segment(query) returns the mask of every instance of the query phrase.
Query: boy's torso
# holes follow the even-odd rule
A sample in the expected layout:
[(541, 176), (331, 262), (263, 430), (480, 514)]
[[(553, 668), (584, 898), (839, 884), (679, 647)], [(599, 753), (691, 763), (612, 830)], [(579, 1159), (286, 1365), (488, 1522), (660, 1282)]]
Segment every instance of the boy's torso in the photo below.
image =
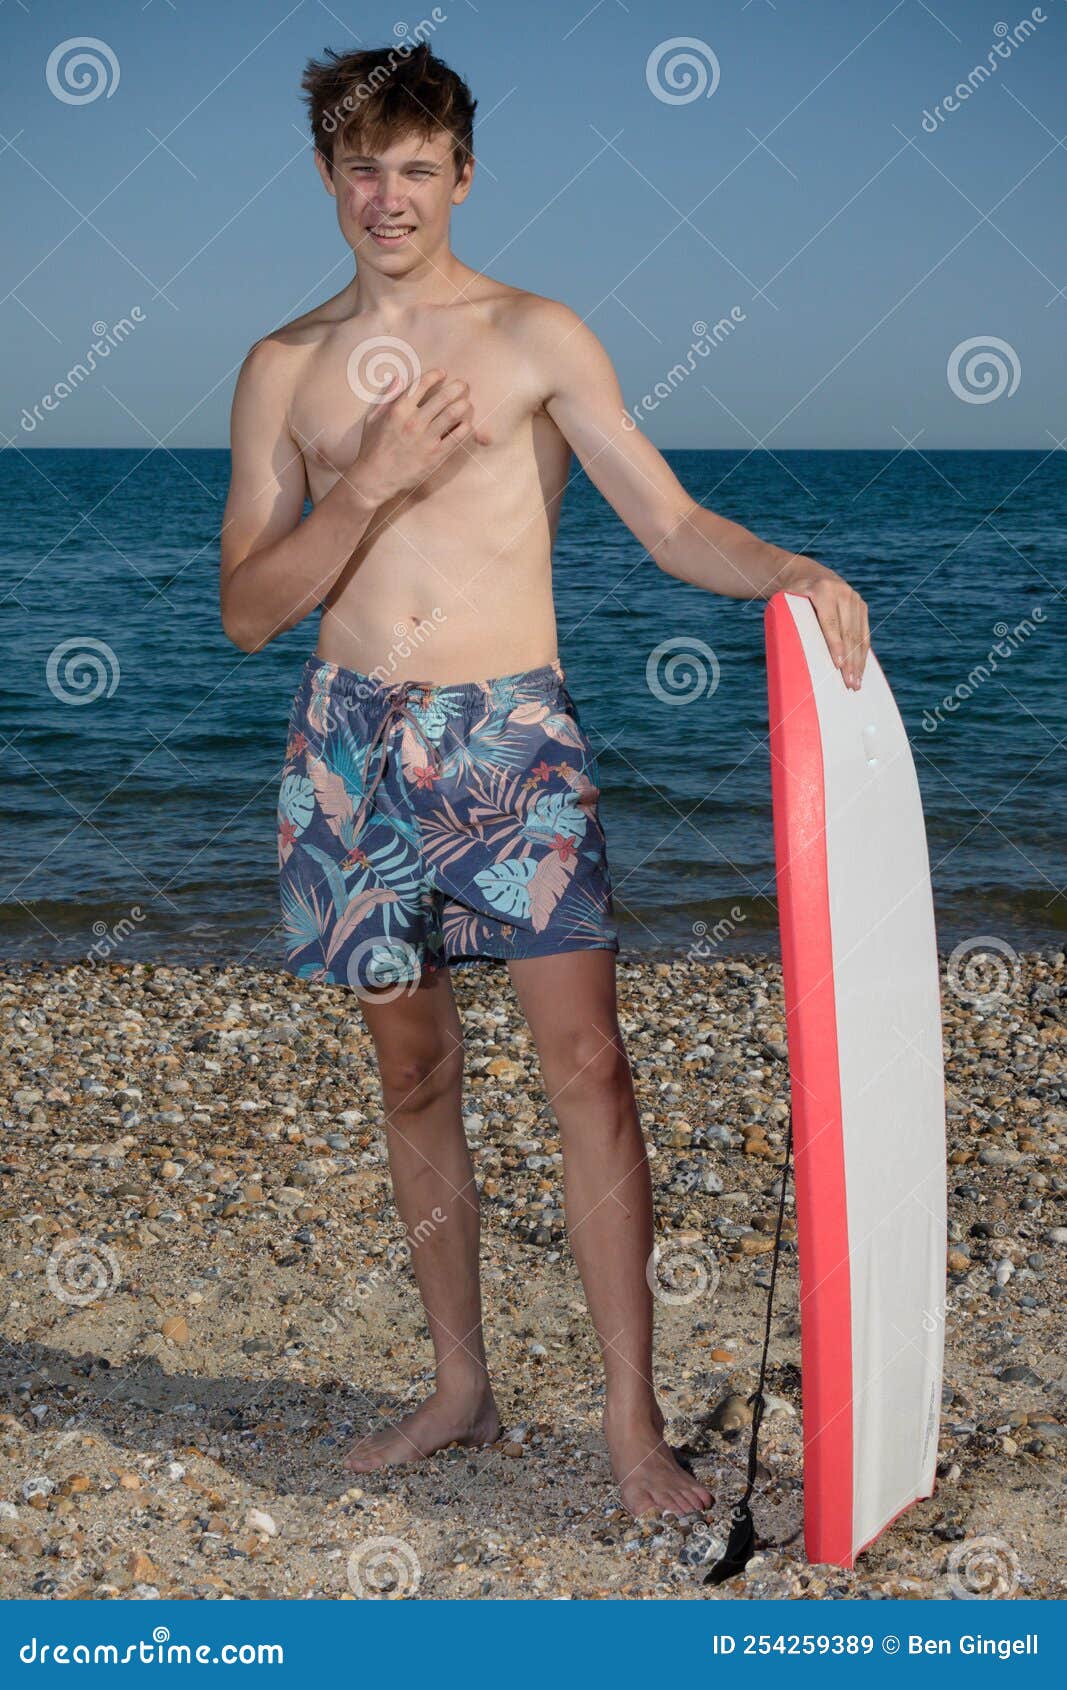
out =
[(317, 503), (356, 457), (369, 398), (381, 386), (381, 371), (419, 369), (441, 368), (469, 382), (474, 424), (490, 441), (485, 447), (468, 439), (427, 481), (378, 510), (364, 539), (325, 600), (316, 652), (329, 661), (366, 673), (386, 671), (390, 680), (461, 681), (540, 667), (558, 654), (551, 579), (551, 550), (570, 463), (570, 448), (543, 407), (545, 377), (523, 340), (523, 322), (533, 297), (473, 273), (465, 298), (454, 304), (352, 316), (334, 299), (273, 336), (294, 350), (289, 429), (304, 459), (310, 499)]

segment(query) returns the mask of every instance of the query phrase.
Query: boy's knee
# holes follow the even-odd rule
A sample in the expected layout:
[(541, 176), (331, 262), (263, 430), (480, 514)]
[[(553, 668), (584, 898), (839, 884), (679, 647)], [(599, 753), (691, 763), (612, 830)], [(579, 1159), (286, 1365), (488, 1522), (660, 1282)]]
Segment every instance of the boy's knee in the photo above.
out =
[(621, 1034), (617, 1029), (611, 1035), (590, 1027), (583, 1027), (569, 1031), (547, 1056), (545, 1066), (556, 1085), (566, 1085), (569, 1094), (584, 1092), (602, 1093), (622, 1087), (627, 1071), (627, 1061)]
[(456, 1091), (461, 1086), (463, 1070), (463, 1049), (461, 1043), (451, 1047), (405, 1052), (379, 1060), (380, 1072), (384, 1096), (390, 1109), (423, 1109)]

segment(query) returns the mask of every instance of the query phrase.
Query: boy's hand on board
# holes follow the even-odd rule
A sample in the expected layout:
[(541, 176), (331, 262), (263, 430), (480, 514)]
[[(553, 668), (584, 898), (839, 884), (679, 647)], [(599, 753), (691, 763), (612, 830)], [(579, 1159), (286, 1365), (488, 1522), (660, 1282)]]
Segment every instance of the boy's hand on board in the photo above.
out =
[(861, 596), (839, 575), (805, 556), (797, 556), (789, 567), (778, 576), (778, 590), (808, 597), (812, 603), (835, 665), (839, 668), (846, 686), (859, 691), (870, 644), (868, 608)]

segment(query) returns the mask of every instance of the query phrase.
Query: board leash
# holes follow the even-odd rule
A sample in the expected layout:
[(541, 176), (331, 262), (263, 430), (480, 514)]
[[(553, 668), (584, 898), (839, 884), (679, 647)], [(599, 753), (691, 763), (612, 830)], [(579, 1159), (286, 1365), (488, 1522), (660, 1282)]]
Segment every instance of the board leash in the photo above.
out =
[(786, 1136), (779, 1205), (768, 1293), (764, 1339), (757, 1389), (746, 1399), (753, 1409), (747, 1468), (747, 1483), (743, 1497), (733, 1506), (732, 1524), (724, 1554), (700, 1581), (706, 1585), (717, 1585), (742, 1572), (755, 1551), (755, 1532), (749, 1501), (754, 1487), (757, 1467), (757, 1441), (765, 1406), (764, 1385), (772, 1319), (774, 1293), (778, 1264), (792, 1141), (792, 1116), (790, 1112)]

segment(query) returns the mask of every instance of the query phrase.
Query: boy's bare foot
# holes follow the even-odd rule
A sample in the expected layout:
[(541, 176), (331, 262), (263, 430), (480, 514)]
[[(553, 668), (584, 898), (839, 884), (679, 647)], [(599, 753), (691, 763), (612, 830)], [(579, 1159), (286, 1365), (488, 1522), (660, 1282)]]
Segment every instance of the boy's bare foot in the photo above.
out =
[(492, 1393), (487, 1387), (484, 1394), (465, 1399), (436, 1392), (398, 1423), (359, 1439), (344, 1459), (344, 1468), (356, 1472), (368, 1472), (382, 1467), (421, 1460), (451, 1444), (457, 1443), (473, 1447), (493, 1443), (500, 1435), (500, 1422)]
[(633, 1516), (671, 1511), (679, 1516), (699, 1512), (712, 1504), (711, 1492), (680, 1465), (663, 1436), (664, 1418), (658, 1407), (651, 1413), (647, 1410), (625, 1414), (605, 1410), (604, 1425), (614, 1474), (619, 1486), (623, 1505)]

